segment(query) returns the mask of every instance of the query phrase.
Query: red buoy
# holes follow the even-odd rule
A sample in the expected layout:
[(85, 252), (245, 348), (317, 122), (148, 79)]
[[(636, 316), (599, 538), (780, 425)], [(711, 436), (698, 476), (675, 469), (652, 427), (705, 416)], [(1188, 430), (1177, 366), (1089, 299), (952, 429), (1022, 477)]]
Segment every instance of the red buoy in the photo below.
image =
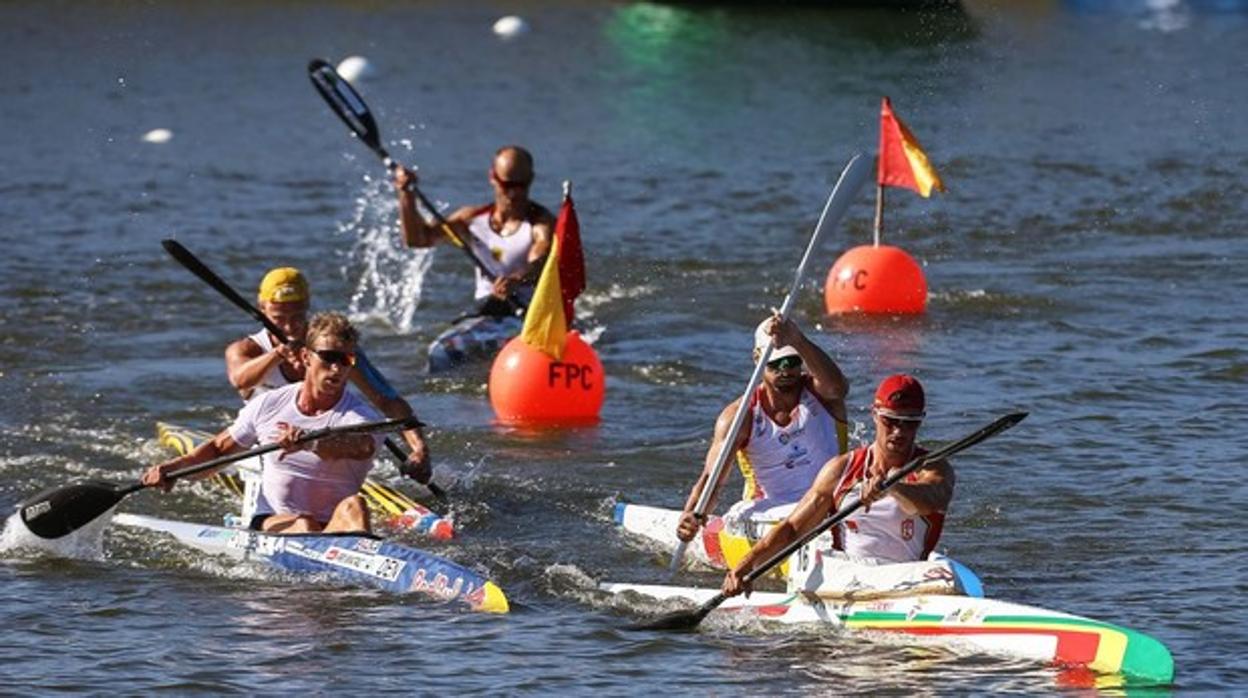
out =
[(925, 310), (928, 290), (926, 280), (918, 263), (901, 248), (885, 245), (875, 246), (865, 245), (850, 249), (839, 258), (830, 270), (825, 285), (825, 306), (828, 314), (853, 313), (922, 314)]
[(581, 339), (578, 332), (572, 331), (567, 334), (563, 360), (558, 360), (524, 342), (520, 337), (513, 338), (494, 359), (489, 378), (489, 398), (497, 417), (501, 422), (517, 424), (597, 422), (605, 394), (605, 377), (600, 359), (591, 347)]

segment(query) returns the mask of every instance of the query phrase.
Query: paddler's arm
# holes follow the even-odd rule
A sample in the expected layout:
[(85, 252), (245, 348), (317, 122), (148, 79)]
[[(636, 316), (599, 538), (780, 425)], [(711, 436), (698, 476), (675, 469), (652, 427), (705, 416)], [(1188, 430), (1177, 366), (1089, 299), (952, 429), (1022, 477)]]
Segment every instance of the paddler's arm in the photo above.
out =
[[(363, 351), (357, 349), (357, 364), (349, 375), (351, 382), (358, 388), (368, 401), (378, 408), (389, 419), (409, 419), (416, 416), (411, 406), (381, 375), (372, 365)], [(429, 483), (432, 474), (428, 447), (421, 427), (402, 431), (402, 435), (410, 450), (406, 463), (400, 469), (403, 474), (421, 483)]]
[[(168, 492), (175, 484), (165, 479), (168, 473), (186, 467), (209, 461), (227, 455), (238, 452), (241, 448), (233, 439), (227, 430), (223, 430), (211, 439), (202, 443), (187, 454), (147, 468), (140, 480), (144, 485), (153, 486)], [(209, 471), (188, 476), (194, 480), (209, 477), (216, 471)]]
[(230, 344), (225, 351), (225, 360), (228, 379), (233, 387), (246, 399), (270, 369), (284, 361), (294, 367), (299, 368), (299, 354), (287, 345), (278, 343), (273, 350), (266, 352), (256, 342), (249, 338), (242, 338)]
[[(693, 515), (694, 511), (714, 469), (719, 453), (726, 438), (737, 409), (739, 399), (727, 405), (722, 411), (715, 425), (712, 441), (705, 457), (704, 468), (688, 497), (683, 509), (677, 529), (677, 535), (680, 540), (687, 542), (693, 538), (704, 522)], [(706, 511), (713, 511), (720, 492), (732, 469), (726, 464), (713, 488)], [(738, 434), (734, 452), (740, 449), (745, 443), (749, 426), (745, 425)]]
[(767, 561), (776, 553), (811, 530), (832, 512), (835, 505), (834, 497), (836, 487), (849, 455), (838, 455), (830, 460), (823, 466), (811, 487), (802, 498), (789, 517), (769, 531), (751, 549), (726, 575), (721, 589), (727, 597), (751, 592), (751, 585), (745, 584), (742, 579), (759, 563)]
[[(451, 240), (442, 231), (440, 226), (430, 224), (417, 210), (417, 195), (408, 185), (414, 187), (418, 179), (416, 173), (401, 167), (396, 169), (393, 182), (398, 194), (401, 238), (405, 246), (412, 248), (429, 248), (444, 240)], [(461, 239), (467, 240), (469, 234), (465, 222), (472, 209), (467, 207), (461, 209), (448, 217), (448, 222)]]
[(897, 500), (906, 512), (922, 515), (945, 511), (951, 501), (956, 480), (953, 468), (945, 459), (924, 466), (891, 487), (886, 494)]
[(349, 460), (364, 461), (372, 458), (376, 450), (375, 436), (368, 434), (342, 434), (299, 443), (308, 434), (305, 430), (280, 421), (277, 425), (277, 444), (282, 447), (281, 453), (284, 455), (302, 450), (309, 450), (324, 460)]
[(832, 415), (841, 421), (845, 421), (844, 402), (849, 392), (849, 382), (835, 361), (820, 347), (809, 339), (790, 317), (783, 322), (773, 322), (773, 334), (777, 346), (789, 345), (796, 349), (804, 364), (813, 384), (813, 390), (825, 401), (841, 407), (841, 414)]

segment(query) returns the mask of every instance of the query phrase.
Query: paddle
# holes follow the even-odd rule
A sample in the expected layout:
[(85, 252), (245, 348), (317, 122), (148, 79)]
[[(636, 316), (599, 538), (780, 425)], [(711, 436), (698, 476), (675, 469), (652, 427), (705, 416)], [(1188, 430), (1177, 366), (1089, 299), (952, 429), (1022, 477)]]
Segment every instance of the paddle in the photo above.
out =
[[(812, 254), (824, 237), (825, 222), (831, 222), (830, 229), (843, 217), (848, 207), (862, 186), (872, 175), (871, 161), (855, 154), (842, 172), (827, 201), (795, 273), (793, 281), (779, 311), (781, 322), (787, 318), (805, 277)], [(728, 432), (720, 447), (711, 473), (705, 482), (693, 512), (694, 516), (700, 520), (704, 520), (719, 479), (734, 448), (737, 436), (744, 421), (752, 394), (760, 382), (767, 362), (774, 347), (774, 338), (756, 362), (752, 374), (740, 399)], [(675, 576), (679, 569), (688, 543), (682, 540), (677, 546), (670, 565), (670, 575)]]
[[(279, 327), (274, 323), (257, 307), (246, 300), (227, 283), (186, 248), (175, 240), (166, 239), (161, 242), (163, 248), (176, 260), (200, 279), (216, 290), (229, 301), (255, 319), (281, 343), (286, 344), (290, 341)], [(407, 475), (407, 457), (399, 446), (387, 436), (384, 444), (393, 457), (399, 462), (400, 471)], [(377, 369), (371, 364), (362, 350), (357, 349), (358, 370), (370, 374), (384, 384), (385, 380)], [(446, 502), (447, 496), (444, 490), (431, 481), (423, 484), (438, 500)], [(417, 420), (417, 426), (422, 426)]]
[[(88, 524), (115, 506), (126, 496), (150, 486), (140, 482), (126, 486), (93, 479), (47, 489), (17, 504), (22, 521), (31, 532), (40, 537), (48, 539), (60, 538)], [(293, 443), (301, 444), (337, 435), (371, 433), (414, 427), (415, 419), (382, 421), (309, 431)], [(275, 443), (179, 469), (166, 475), (168, 482), (210, 470), (238, 461), (280, 449), (281, 445)]]
[[(316, 89), (330, 107), (356, 136), (379, 157), (385, 167), (392, 173), (402, 165), (392, 158), (381, 143), (379, 130), (375, 120), (363, 98), (351, 85), (338, 74), (332, 65), (321, 59), (313, 59), (308, 66), (309, 78)], [(493, 281), (497, 276), (483, 261), (466, 241), (454, 229), (446, 219), (414, 184), (409, 184), (406, 188), (415, 195), (423, 207), (432, 213), (439, 227), (457, 247), (463, 251), (486, 278)], [(516, 309), (523, 310), (527, 307), (512, 293), (507, 299)]]
[[(1028, 413), (1019, 411), (1002, 417), (985, 427), (957, 441), (924, 455), (913, 459), (894, 471), (880, 484), (879, 491), (885, 492), (900, 480), (927, 463), (940, 461), (1015, 425), (1024, 419)], [(741, 580), (747, 584), (763, 576), (817, 536), (845, 519), (862, 506), (861, 501), (854, 499), (826, 518), (808, 533), (787, 545), (760, 565), (748, 572)], [(713, 610), (729, 597), (720, 592), (693, 611), (681, 611), (670, 613), (648, 622), (629, 626), (629, 630), (681, 630), (694, 628)]]

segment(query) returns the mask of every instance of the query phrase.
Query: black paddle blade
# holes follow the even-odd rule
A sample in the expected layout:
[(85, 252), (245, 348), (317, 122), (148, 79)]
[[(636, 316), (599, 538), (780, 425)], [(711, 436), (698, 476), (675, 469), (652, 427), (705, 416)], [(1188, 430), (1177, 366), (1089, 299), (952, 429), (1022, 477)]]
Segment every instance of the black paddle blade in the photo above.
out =
[(314, 86), (336, 114), (340, 117), (350, 130), (383, 159), (388, 159), (388, 155), (381, 146), (378, 128), (372, 114), (363, 99), (347, 81), (343, 79), (329, 63), (321, 59), (313, 59), (308, 66), (309, 78)]
[(88, 524), (116, 505), (130, 491), (105, 481), (83, 481), (68, 485), (50, 488), (18, 504), (19, 514), (26, 527), (37, 536), (47, 539), (60, 538)]
[(665, 614), (651, 620), (627, 626), (625, 629), (631, 631), (690, 631), (697, 627), (707, 614), (700, 609), (692, 611), (679, 611)]

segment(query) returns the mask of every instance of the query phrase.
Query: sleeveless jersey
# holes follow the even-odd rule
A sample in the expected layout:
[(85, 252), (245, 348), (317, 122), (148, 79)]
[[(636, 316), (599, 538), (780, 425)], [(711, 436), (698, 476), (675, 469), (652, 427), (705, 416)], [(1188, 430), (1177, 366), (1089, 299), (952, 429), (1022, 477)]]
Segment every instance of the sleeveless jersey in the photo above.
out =
[[(527, 265), (529, 252), (534, 242), (531, 220), (525, 220), (509, 235), (500, 235), (491, 228), (490, 221), (493, 205), (488, 205), (479, 210), (470, 220), (467, 227), (471, 235), (470, 243), (483, 263), (497, 277), (517, 272)], [(475, 299), (479, 301), (491, 296), (493, 283), (478, 267), (476, 274)], [(515, 292), (519, 299), (526, 303), (531, 299), (534, 289), (532, 285), (527, 284), (517, 288)]]
[(759, 406), (765, 389), (761, 385), (750, 400), (746, 443), (737, 453), (739, 467), (746, 481), (742, 500), (768, 500), (769, 505), (780, 505), (797, 501), (804, 495), (825, 463), (847, 449), (847, 430), (844, 424), (835, 419), (830, 411), (813, 391), (811, 378), (807, 376), (804, 380), (799, 402), (788, 425), (781, 427)]
[[(291, 384), (292, 382), (285, 377), (281, 370), (282, 362), (279, 361), (268, 370), (246, 396), (244, 400), (250, 400), (266, 392)], [(266, 329), (261, 330), (247, 337), (253, 341), (266, 353), (273, 351), (274, 345)]]
[[(898, 500), (890, 496), (885, 496), (871, 504), (869, 513), (859, 509), (832, 530), (834, 548), (856, 557), (872, 558), (892, 562), (909, 562), (923, 560), (934, 550), (943, 528), (945, 512), (935, 512), (925, 515), (907, 513)], [(871, 447), (865, 445), (852, 453), (835, 490), (834, 505), (840, 507), (846, 495), (861, 485), (874, 457)], [(915, 448), (913, 458), (925, 454), (926, 450)]]
[[(358, 492), (372, 466), (372, 460), (323, 459), (308, 449), (283, 455), (279, 450), (262, 455), (261, 489), (254, 514), (307, 514), (321, 522), (328, 522), (339, 501)], [(284, 422), (305, 430), (351, 425), (376, 420), (379, 416), (362, 398), (346, 390), (332, 409), (317, 415), (305, 415), (298, 409), (296, 401), (303, 384), (292, 384), (260, 395), (245, 405), (229, 429), (230, 437), (243, 448), (277, 441), (278, 424)], [(377, 435), (376, 441), (379, 445), (383, 437)]]

